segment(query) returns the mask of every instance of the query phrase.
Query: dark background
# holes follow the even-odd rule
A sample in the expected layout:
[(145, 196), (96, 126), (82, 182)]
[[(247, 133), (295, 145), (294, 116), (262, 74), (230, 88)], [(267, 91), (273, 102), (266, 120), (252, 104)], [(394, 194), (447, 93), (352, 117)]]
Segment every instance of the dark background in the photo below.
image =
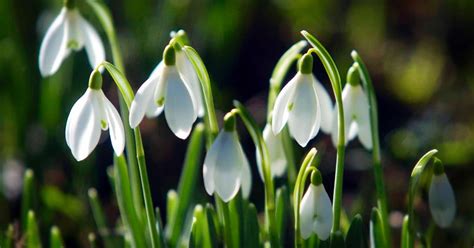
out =
[[(406, 194), (410, 172), (418, 158), (433, 147), (438, 149), (456, 194), (458, 210), (453, 226), (445, 230), (435, 229), (434, 247), (471, 247), (474, 243), (474, 184), (471, 176), (474, 172), (474, 119), (472, 113), (474, 105), (474, 0), (402, 0), (398, 1), (298, 0), (237, 0), (233, 1), (189, 0), (162, 1), (140, 0), (105, 1), (112, 11), (126, 66), (127, 75), (135, 90), (143, 83), (161, 58), (164, 46), (168, 43), (170, 31), (182, 28), (187, 31), (192, 45), (201, 55), (211, 76), (219, 119), (232, 108), (232, 99), (238, 99), (248, 106), (260, 125), (264, 126), (269, 77), (278, 59), (288, 47), (302, 38), (298, 31), (306, 29), (324, 44), (336, 61), (343, 79), (352, 61), (349, 53), (355, 48), (367, 63), (377, 92), (384, 169), (389, 198), (394, 237), (397, 243), (402, 216), (406, 211)], [(91, 69), (84, 52), (72, 53), (54, 76), (44, 79), (40, 77), (37, 61), (40, 44), (46, 29), (61, 9), (61, 1), (1, 0), (0, 8), (0, 230), (5, 230), (8, 223), (17, 221), (19, 215), (21, 179), (24, 168), (32, 168), (36, 176), (36, 207), (42, 233), (46, 235), (53, 224), (59, 226), (69, 246), (85, 246), (88, 232), (96, 231), (87, 201), (87, 188), (97, 188), (112, 226), (118, 217), (118, 211), (105, 171), (112, 162), (112, 151), (107, 135), (88, 159), (79, 163), (74, 160), (64, 140), (65, 121), (72, 105), (85, 90)], [(175, 138), (161, 117), (144, 121), (141, 126), (144, 139), (154, 203), (164, 211), (167, 190), (177, 187), (187, 142)], [(361, 211), (367, 224), (369, 209), (375, 204), (370, 156), (356, 140), (348, 146), (344, 182), (344, 205), (349, 216)], [(319, 149), (322, 161), (321, 167), (328, 192), (332, 192), (335, 151), (328, 136), (320, 134), (310, 145)], [(251, 199), (263, 210), (263, 188), (256, 171), (253, 146), (248, 135), (241, 129), (240, 136), (252, 165), (254, 180)], [(429, 224), (430, 216), (425, 189), (415, 204), (423, 231)], [(104, 32), (88, 6), (79, 0), (80, 11), (98, 30), (106, 47), (107, 59), (111, 62), (111, 54)], [(117, 105), (116, 88), (107, 75), (104, 84), (104, 93)], [(316, 61), (314, 71), (319, 80), (329, 89), (329, 81), (321, 64)], [(197, 201), (209, 200), (199, 179)], [(300, 156), (309, 149), (300, 149)], [(288, 77), (296, 73), (293, 67)]]

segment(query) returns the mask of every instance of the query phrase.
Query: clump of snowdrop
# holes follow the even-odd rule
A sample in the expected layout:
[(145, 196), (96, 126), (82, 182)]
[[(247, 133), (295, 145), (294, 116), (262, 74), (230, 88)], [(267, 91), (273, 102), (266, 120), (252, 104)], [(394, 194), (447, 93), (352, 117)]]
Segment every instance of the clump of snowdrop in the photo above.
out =
[[(347, 81), (342, 92), (342, 98), (344, 110), (345, 144), (346, 144), (357, 136), (362, 145), (368, 150), (372, 150), (371, 122), (370, 124), (369, 104), (367, 95), (364, 91), (360, 83), (360, 78), (358, 72), (358, 66), (356, 62), (348, 71)], [(337, 145), (338, 135), (338, 129), (337, 125), (334, 125), (332, 131), (332, 140), (334, 145)], [(336, 124), (337, 118), (337, 108), (335, 108), (333, 114), (333, 119)]]
[(78, 51), (85, 47), (88, 58), (92, 68), (96, 68), (105, 58), (104, 46), (98, 34), (91, 24), (86, 21), (74, 5), (73, 0), (67, 0), (60, 13), (56, 18), (48, 29), (44, 38), (41, 44), (39, 55), (39, 67), (41, 75), (44, 77), (52, 75), (57, 71), (66, 57), (73, 51)]
[(163, 56), (163, 61), (160, 62), (150, 76), (142, 85), (139, 89), (131, 105), (129, 119), (129, 123), (132, 128), (137, 127), (145, 115), (150, 118), (158, 116), (164, 111), (166, 120), (171, 130), (178, 138), (185, 139), (189, 136), (193, 125), (197, 118), (204, 116), (204, 111), (201, 87), (196, 72), (194, 68), (179, 44), (172, 40), (170, 45), (166, 46)]
[(429, 192), (429, 204), (431, 213), (434, 220), (437, 225), (443, 228), (450, 226), (454, 219), (456, 211), (456, 203), (453, 189), (444, 171), (444, 167), (440, 159), (435, 158), (434, 163), (433, 175), (431, 181)]
[(326, 240), (329, 236), (331, 231), (333, 218), (331, 201), (322, 182), (322, 177), (320, 172), (317, 170), (311, 174), (311, 183), (308, 189), (304, 195), (300, 207), (300, 217), (301, 237), (305, 239), (309, 238), (312, 233), (316, 233), (321, 240)]
[(299, 61), (299, 69), (297, 73), (283, 88), (276, 99), (273, 111), (272, 130), (274, 134), (279, 134), (287, 122), (288, 123), (290, 134), (297, 141), (300, 146), (305, 147), (311, 139), (316, 136), (320, 128), (324, 131), (329, 133), (331, 129), (332, 117), (332, 105), (330, 97), (323, 87), (316, 79), (312, 73), (313, 61), (311, 54), (304, 54)]
[(121, 155), (124, 149), (125, 144), (124, 129), (120, 116), (118, 112), (111, 102), (107, 99), (102, 90), (102, 77), (99, 70), (95, 69), (91, 74), (88, 88), (83, 96), (82, 95), (73, 106), (67, 120), (65, 133), (66, 141), (74, 157), (78, 162), (88, 157), (97, 145), (101, 134), (101, 130), (109, 130), (110, 137), (113, 148), (117, 156)]
[(215, 192), (224, 202), (228, 202), (235, 197), (241, 187), (243, 197), (248, 198), (251, 187), (251, 175), (249, 163), (240, 144), (236, 130), (236, 121), (233, 112), (226, 114), (224, 121), (225, 121), (224, 127), (220, 132), (206, 155), (203, 167), (203, 178), (206, 191), (210, 196)]

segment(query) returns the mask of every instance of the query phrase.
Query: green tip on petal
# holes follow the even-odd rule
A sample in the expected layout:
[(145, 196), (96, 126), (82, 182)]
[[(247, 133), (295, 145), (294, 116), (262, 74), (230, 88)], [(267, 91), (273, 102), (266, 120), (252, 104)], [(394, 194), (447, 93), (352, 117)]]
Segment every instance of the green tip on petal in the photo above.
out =
[(318, 186), (322, 184), (322, 176), (319, 170), (317, 168), (316, 170), (312, 172), (311, 177), (311, 184), (316, 185), (314, 186)]
[(165, 49), (163, 54), (163, 58), (165, 65), (170, 66), (171, 66), (175, 65), (176, 61), (175, 54), (175, 49), (173, 46), (169, 45), (167, 45)]
[(230, 132), (235, 130), (236, 126), (236, 120), (234, 112), (230, 111), (232, 112), (228, 112), (224, 117), (224, 130)]
[(444, 167), (442, 161), (438, 158), (435, 157), (434, 159), (433, 166), (433, 170), (434, 174), (438, 176), (444, 173)]
[(312, 73), (313, 65), (313, 58), (311, 54), (310, 53), (306, 53), (300, 58), (299, 63), (299, 71), (304, 74), (310, 74)]
[(354, 62), (352, 66), (349, 69), (347, 73), (347, 82), (351, 84), (352, 86), (356, 86), (360, 84), (360, 78), (358, 70), (359, 68), (359, 64), (356, 62)]
[(89, 88), (96, 90), (100, 90), (102, 87), (102, 76), (99, 70), (95, 69), (91, 74), (89, 80)]

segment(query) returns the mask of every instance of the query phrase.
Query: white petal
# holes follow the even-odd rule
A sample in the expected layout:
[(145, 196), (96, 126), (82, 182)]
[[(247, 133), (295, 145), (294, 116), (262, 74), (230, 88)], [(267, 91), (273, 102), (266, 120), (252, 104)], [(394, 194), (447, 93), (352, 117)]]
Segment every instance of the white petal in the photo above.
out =
[(366, 149), (371, 150), (372, 146), (371, 125), (370, 120), (369, 105), (367, 96), (360, 85), (353, 87), (354, 94), (357, 98), (353, 99), (354, 102), (353, 109), (355, 118), (355, 122), (357, 123), (358, 132), (358, 136), (359, 140)]
[(333, 113), (332, 115), (333, 107), (332, 102), (330, 97), (327, 91), (326, 90), (318, 80), (313, 76), (314, 83), (314, 87), (318, 98), (321, 114), (321, 130), (326, 133), (331, 133), (332, 129), (332, 123)]
[(66, 25), (65, 21), (67, 12), (66, 8), (63, 8), (60, 13), (56, 18), (48, 29), (44, 38), (41, 45), (39, 55), (39, 67), (41, 75), (44, 77), (54, 74), (59, 68), (61, 64), (64, 59), (68, 54), (67, 49), (67, 42)]
[(316, 135), (320, 127), (320, 111), (318, 99), (315, 93), (312, 79), (310, 75), (303, 74), (303, 77), (296, 87), (293, 99), (293, 105), (289, 115), (288, 121), (290, 133), (296, 140), (300, 146), (305, 147), (309, 141), (311, 139)]
[(314, 200), (315, 195), (313, 191), (314, 191), (314, 187), (310, 186), (307, 190), (302, 199), (299, 212), (300, 212), (300, 223), (301, 235), (303, 239), (306, 239), (310, 237), (313, 230), (313, 226), (315, 211), (315, 198)]
[(125, 147), (125, 140), (124, 129), (122, 121), (118, 112), (114, 106), (105, 96), (101, 91), (103, 96), (103, 100), (105, 104), (105, 110), (107, 118), (107, 121), (109, 125), (109, 132), (112, 145), (114, 149), (116, 155), (119, 156), (122, 154)]
[(100, 136), (101, 131), (100, 122), (95, 113), (91, 100), (93, 93), (89, 88), (86, 92), (73, 107), (68, 117), (66, 128), (66, 138), (68, 145), (76, 160), (80, 161), (86, 158), (93, 150), (97, 146)]
[(439, 226), (445, 228), (451, 225), (454, 219), (456, 211), (456, 203), (453, 190), (445, 173), (438, 176), (433, 175), (429, 192), (429, 204), (431, 213), (434, 220)]
[(78, 15), (78, 23), (82, 37), (88, 57), (90, 64), (92, 68), (96, 68), (99, 64), (105, 60), (105, 54), (104, 47), (99, 35), (96, 31), (82, 16)]
[(157, 83), (158, 83), (157, 78), (150, 78), (143, 83), (137, 92), (131, 104), (129, 116), (129, 123), (132, 128), (137, 127), (142, 120), (144, 116), (146, 111), (149, 107), (149, 105), (157, 105), (153, 100), (153, 96)]
[[(243, 161), (242, 169), (241, 184), (242, 194), (245, 199), (248, 199), (251, 191), (252, 179), (250, 167), (248, 160), (239, 142), (237, 141), (239, 148), (241, 152), (242, 161)], [(237, 139), (237, 135), (234, 135), (236, 139)]]
[[(356, 96), (354, 96), (351, 85), (348, 82), (344, 87), (342, 92), (342, 96), (344, 115), (345, 140), (345, 145), (356, 136), (358, 128), (356, 124), (353, 126), (354, 120), (354, 110), (353, 112), (354, 104), (354, 100)], [(335, 147), (337, 146), (338, 136), (338, 113), (337, 104), (336, 102), (333, 112), (332, 140)]]
[[(152, 101), (150, 101), (146, 110), (146, 116), (149, 118), (156, 117), (160, 115), (164, 109), (164, 104), (166, 100), (165, 97), (165, 92), (167, 84), (167, 79), (166, 81), (167, 76), (162, 76), (168, 73), (163, 71), (164, 63), (161, 61), (156, 67), (151, 74), (150, 78), (155, 78), (156, 82), (156, 85), (153, 91)], [(160, 105), (157, 103), (160, 102)]]
[[(282, 176), (285, 171), (286, 171), (287, 163), (284, 151), (281, 134), (274, 135), (269, 124), (267, 124), (263, 131), (263, 138), (267, 146), (269, 152), (272, 177), (278, 177)], [(262, 181), (264, 181), (263, 173), (262, 170), (261, 159), (260, 155), (256, 149), (256, 153), (257, 167)]]
[(191, 91), (191, 96), (193, 100), (194, 106), (198, 116), (201, 117), (204, 115), (204, 106), (202, 98), (202, 94), (201, 85), (198, 78), (197, 74), (192, 64), (189, 60), (185, 53), (179, 50), (176, 54), (176, 64), (177, 68), (185, 83)]
[(301, 74), (297, 73), (283, 88), (278, 95), (275, 101), (275, 104), (272, 113), (272, 130), (274, 134), (279, 134), (288, 120), (289, 116), (289, 106), (291, 103), (298, 80), (300, 80)]
[(210, 195), (214, 194), (215, 188), (214, 173), (216, 165), (217, 156), (221, 148), (221, 145), (224, 134), (222, 133), (225, 133), (221, 131), (214, 141), (214, 142), (211, 147), (206, 154), (203, 167), (203, 179), (206, 192)]
[(318, 236), (321, 240), (325, 240), (329, 237), (332, 226), (332, 206), (331, 201), (323, 185), (314, 186), (312, 185), (309, 187), (314, 187), (315, 196), (315, 200), (316, 216), (315, 221), (313, 225), (313, 230)]
[(243, 166), (246, 163), (243, 160), (242, 152), (237, 139), (235, 132), (221, 131), (221, 139), (215, 141), (214, 146), (218, 149), (215, 167), (214, 170), (214, 178), (215, 190), (225, 203), (233, 199), (238, 192), (241, 185), (241, 181)]
[(192, 126), (197, 117), (197, 113), (195, 111), (190, 93), (190, 91), (181, 79), (175, 67), (164, 67), (169, 69), (168, 80), (167, 84), (165, 108), (165, 116), (169, 127), (178, 138), (183, 139), (187, 138), (192, 128)]

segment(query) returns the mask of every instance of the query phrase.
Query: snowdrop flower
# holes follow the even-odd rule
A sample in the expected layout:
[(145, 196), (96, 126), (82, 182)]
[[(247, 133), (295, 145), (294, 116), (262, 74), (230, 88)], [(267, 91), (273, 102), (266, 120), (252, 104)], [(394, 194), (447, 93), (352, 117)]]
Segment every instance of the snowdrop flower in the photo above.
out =
[(329, 197), (322, 182), (322, 177), (319, 171), (317, 170), (312, 173), (311, 180), (311, 184), (302, 199), (299, 212), (300, 212), (300, 218), (301, 236), (305, 239), (309, 238), (313, 232), (316, 233), (321, 240), (325, 240), (329, 237), (332, 226), (332, 205)]
[(441, 161), (436, 158), (434, 162), (434, 173), (432, 177), (431, 184), (429, 190), (429, 202), (430, 210), (434, 220), (437, 225), (443, 228), (450, 226), (454, 219), (456, 211), (456, 205), (454, 193), (450, 183), (446, 175)]
[(299, 71), (283, 88), (276, 99), (273, 111), (272, 130), (274, 134), (279, 134), (288, 121), (290, 135), (294, 137), (300, 146), (305, 147), (310, 140), (316, 136), (320, 128), (327, 133), (331, 130), (332, 108), (331, 99), (321, 84), (316, 79), (312, 73), (313, 60), (311, 54), (304, 54), (299, 62)]
[(71, 51), (80, 51), (84, 46), (90, 63), (92, 68), (96, 68), (101, 62), (105, 60), (105, 54), (103, 44), (96, 30), (83, 18), (79, 12), (73, 5), (72, 0), (67, 0), (60, 13), (56, 18), (48, 29), (40, 47), (39, 58), (39, 66), (40, 72), (43, 77), (49, 76), (55, 73), (59, 68), (63, 60), (69, 55)]
[[(271, 173), (272, 177), (278, 177), (282, 176), (285, 171), (287, 167), (287, 161), (285, 155), (281, 134), (276, 135), (272, 132), (270, 124), (267, 124), (263, 131), (263, 138), (267, 146), (269, 153), (270, 162), (271, 168)], [(256, 157), (259, 174), (263, 181), (264, 181), (260, 154), (256, 148)]]
[(124, 128), (119, 114), (111, 102), (107, 99), (102, 90), (102, 76), (98, 70), (94, 70), (90, 77), (89, 86), (85, 93), (73, 106), (67, 120), (65, 133), (66, 141), (75, 159), (78, 161), (85, 160), (97, 145), (101, 134), (101, 130), (109, 130), (111, 142), (116, 155), (118, 156), (122, 154), (125, 145)]
[[(357, 69), (357, 64), (355, 64), (349, 69), (347, 82), (342, 92), (342, 98), (344, 110), (345, 143), (346, 144), (357, 136), (362, 145), (368, 150), (372, 150), (372, 145), (371, 126), (370, 119), (368, 98), (363, 89), (360, 83), (359, 75)], [(333, 125), (332, 138), (333, 144), (336, 145), (338, 140), (337, 107), (334, 107), (333, 118), (335, 125)]]
[(251, 186), (251, 174), (249, 164), (238, 139), (237, 133), (235, 129), (235, 117), (232, 113), (226, 114), (224, 128), (220, 132), (206, 155), (203, 168), (203, 176), (206, 192), (211, 196), (215, 191), (223, 201), (227, 202), (234, 198), (241, 187), (244, 199), (249, 197)]
[(179, 46), (176, 42), (176, 47), (169, 45), (166, 47), (163, 55), (164, 61), (160, 62), (150, 76), (139, 89), (131, 105), (129, 119), (129, 123), (132, 128), (137, 127), (145, 115), (150, 118), (158, 116), (164, 110), (167, 123), (170, 128), (177, 137), (185, 140), (191, 132), (192, 126), (196, 119), (204, 115), (204, 109), (200, 84), (193, 66), (183, 51), (180, 50)]

